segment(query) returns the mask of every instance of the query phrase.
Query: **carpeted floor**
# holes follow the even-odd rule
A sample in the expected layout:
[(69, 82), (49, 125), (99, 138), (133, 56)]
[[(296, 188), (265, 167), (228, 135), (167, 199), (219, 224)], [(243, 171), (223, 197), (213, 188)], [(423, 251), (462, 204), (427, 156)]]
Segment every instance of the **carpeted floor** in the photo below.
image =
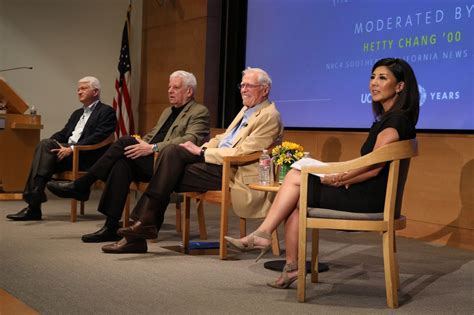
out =
[[(100, 192), (94, 192), (92, 200), (87, 203), (85, 216), (75, 223), (69, 223), (69, 201), (51, 198), (43, 208), (44, 220), (37, 222), (11, 222), (4, 218), (6, 214), (17, 211), (23, 207), (23, 202), (0, 202), (0, 287), (42, 314), (232, 314), (280, 314), (305, 313), (343, 314), (392, 313), (386, 306), (383, 267), (380, 235), (368, 233), (321, 232), (321, 259), (329, 264), (330, 270), (320, 275), (321, 284), (315, 285), (308, 283), (307, 303), (297, 303), (295, 286), (288, 290), (278, 290), (267, 287), (265, 283), (277, 277), (278, 273), (263, 268), (263, 262), (276, 258), (268, 254), (261, 262), (254, 262), (257, 253), (249, 253), (228, 261), (220, 261), (216, 255), (199, 256), (181, 254), (162, 247), (179, 244), (180, 237), (174, 230), (174, 210), (170, 209), (157, 243), (149, 243), (149, 254), (106, 255), (100, 251), (101, 244), (85, 244), (80, 241), (80, 236), (102, 227), (103, 219), (95, 210)], [(447, 247), (437, 247), (414, 240), (398, 238), (398, 247), (401, 276), (400, 309), (396, 312), (414, 314), (472, 314), (474, 309), (473, 287), (474, 253)], [(206, 208), (206, 220), (210, 241), (218, 238), (219, 211), (214, 205)], [(230, 235), (238, 236), (238, 219), (231, 217)], [(192, 237), (198, 237), (197, 221), (192, 213)], [(259, 222), (252, 221), (247, 230), (252, 231)]]

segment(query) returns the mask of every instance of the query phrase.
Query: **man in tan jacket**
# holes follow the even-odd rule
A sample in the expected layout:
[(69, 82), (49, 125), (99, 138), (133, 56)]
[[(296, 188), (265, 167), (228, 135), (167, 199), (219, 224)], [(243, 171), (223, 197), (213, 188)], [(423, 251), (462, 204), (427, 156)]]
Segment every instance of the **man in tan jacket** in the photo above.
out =
[(167, 145), (187, 142), (199, 145), (209, 136), (209, 112), (206, 107), (194, 101), (194, 95), (197, 83), (194, 74), (184, 71), (176, 71), (170, 75), (168, 91), (168, 96), (171, 106), (163, 111), (155, 127), (141, 140), (128, 136), (119, 138), (98, 161), (92, 166), (87, 174), (74, 182), (50, 182), (47, 187), (51, 191), (60, 197), (88, 200), (91, 186), (97, 179), (107, 182), (97, 210), (107, 216), (105, 224), (100, 230), (90, 234), (83, 235), (82, 240), (86, 242), (104, 242), (115, 241), (121, 238), (116, 233), (128, 193), (131, 181), (149, 181), (153, 174), (154, 152), (161, 152)]
[[(121, 241), (101, 247), (105, 253), (141, 253), (147, 251), (146, 239), (155, 239), (163, 222), (165, 212), (172, 192), (201, 192), (221, 189), (222, 165), (223, 157), (242, 155), (257, 152), (269, 147), (281, 138), (283, 129), (279, 113), (274, 104), (268, 101), (268, 97), (271, 87), (271, 79), (264, 70), (256, 68), (248, 68), (243, 73), (240, 89), (244, 105), (242, 109), (224, 133), (215, 137), (200, 147), (189, 141), (179, 145), (170, 145), (163, 149), (156, 162), (157, 171), (151, 180), (147, 190), (137, 204), (131, 216), (135, 220), (135, 224), (128, 228), (119, 229), (117, 234), (124, 237)], [(239, 168), (234, 176), (231, 188), (232, 200), (234, 209), (240, 216), (249, 217), (261, 216), (265, 214), (263, 207), (265, 199), (265, 193), (252, 193), (246, 185), (250, 182), (255, 182), (258, 178), (258, 168), (257, 164)]]

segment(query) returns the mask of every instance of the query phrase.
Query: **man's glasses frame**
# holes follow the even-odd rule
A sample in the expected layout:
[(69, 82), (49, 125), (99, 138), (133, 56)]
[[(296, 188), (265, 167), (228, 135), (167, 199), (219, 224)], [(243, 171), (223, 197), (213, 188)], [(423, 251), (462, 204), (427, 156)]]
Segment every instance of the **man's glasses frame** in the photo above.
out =
[(255, 84), (244, 83), (240, 83), (238, 84), (237, 85), (237, 89), (241, 90), (242, 89), (249, 88), (247, 89), (252, 89), (262, 86), (262, 84), (254, 85)]

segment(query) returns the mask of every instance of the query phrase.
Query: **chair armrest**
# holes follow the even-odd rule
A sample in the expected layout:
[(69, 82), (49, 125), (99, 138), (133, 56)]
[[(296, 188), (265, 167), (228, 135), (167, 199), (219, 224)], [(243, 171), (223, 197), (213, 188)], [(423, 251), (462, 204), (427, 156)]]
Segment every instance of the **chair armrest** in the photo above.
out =
[(416, 139), (412, 139), (410, 140), (398, 141), (383, 146), (366, 155), (348, 161), (332, 163), (328, 163), (327, 165), (317, 166), (304, 166), (302, 169), (302, 173), (314, 173), (327, 174), (343, 172), (388, 161), (398, 160), (410, 158), (418, 154), (418, 143)]
[(262, 153), (258, 151), (250, 154), (238, 156), (230, 156), (224, 157), (224, 164), (228, 163), (231, 165), (242, 165), (256, 162), (259, 160), (260, 156)]
[(111, 135), (102, 141), (96, 144), (92, 145), (74, 145), (73, 152), (73, 153), (76, 151), (86, 151), (95, 150), (101, 148), (114, 142), (115, 140), (115, 135), (112, 133)]
[(231, 166), (240, 166), (254, 163), (259, 161), (261, 153), (262, 152), (258, 151), (253, 153), (244, 155), (236, 156), (230, 156), (224, 157), (223, 161), (222, 178), (222, 190), (223, 194), (228, 194), (223, 198), (226, 200), (230, 197), (228, 196), (230, 184)]
[(73, 148), (73, 155), (72, 168), (73, 178), (76, 179), (79, 171), (79, 152), (82, 151), (86, 151), (95, 150), (101, 148), (114, 142), (115, 140), (115, 135), (113, 132), (111, 135), (104, 140), (96, 144), (92, 145), (75, 145)]

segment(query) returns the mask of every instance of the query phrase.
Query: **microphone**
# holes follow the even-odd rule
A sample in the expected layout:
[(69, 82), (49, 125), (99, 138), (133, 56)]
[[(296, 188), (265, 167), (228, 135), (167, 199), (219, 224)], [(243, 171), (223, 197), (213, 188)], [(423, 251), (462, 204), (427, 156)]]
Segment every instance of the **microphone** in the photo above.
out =
[(246, 121), (243, 125), (243, 127), (247, 127), (248, 125), (248, 123)]
[(0, 69), (0, 72), (5, 72), (15, 70), (24, 69), (28, 69), (32, 70), (34, 68), (32, 67), (20, 66), (22, 67), (17, 67), (2, 69)]

